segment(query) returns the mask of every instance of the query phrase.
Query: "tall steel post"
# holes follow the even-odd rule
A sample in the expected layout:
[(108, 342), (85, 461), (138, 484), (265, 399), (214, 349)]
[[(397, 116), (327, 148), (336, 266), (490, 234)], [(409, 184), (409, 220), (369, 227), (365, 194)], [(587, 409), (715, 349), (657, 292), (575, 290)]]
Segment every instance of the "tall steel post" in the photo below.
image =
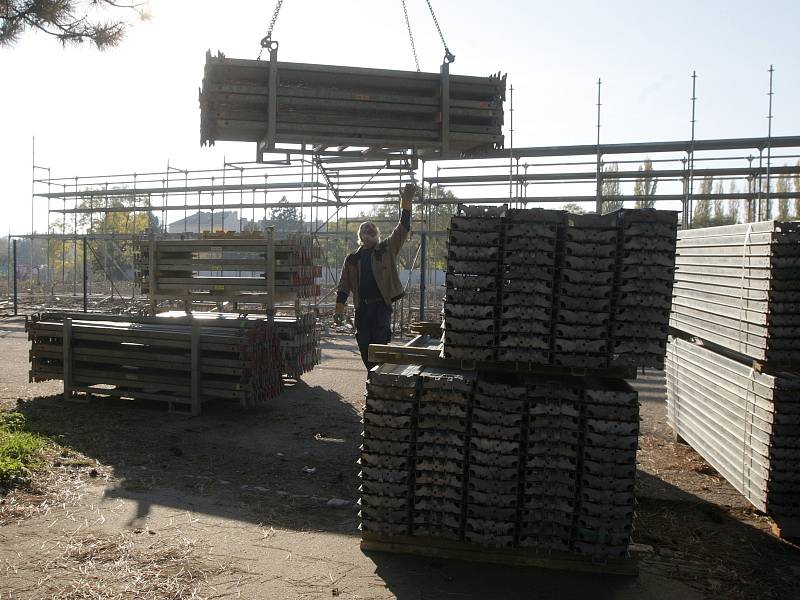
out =
[(597, 133), (596, 181), (596, 213), (601, 215), (603, 206), (602, 191), (602, 169), (600, 143), (601, 113), (601, 88), (602, 82), (600, 78), (598, 78), (597, 85)]
[(694, 173), (694, 151), (695, 135), (696, 113), (696, 80), (697, 78), (696, 71), (693, 71), (692, 78), (692, 97), (691, 138), (689, 150), (687, 154), (688, 164), (689, 169), (687, 191), (686, 201), (687, 205), (688, 220), (690, 223), (693, 216), (693, 193), (694, 185), (693, 181)]
[(88, 312), (88, 267), (87, 263), (88, 255), (88, 241), (86, 236), (83, 236), (83, 281), (83, 311), (84, 313)]
[(772, 218), (771, 181), (771, 176), (770, 172), (771, 164), (771, 127), (773, 116), (772, 110), (773, 90), (773, 76), (774, 70), (773, 65), (770, 65), (769, 72), (769, 90), (768, 94), (769, 100), (769, 109), (767, 118), (768, 122), (767, 151), (766, 182), (766, 199), (765, 216), (767, 220)]
[(18, 240), (14, 239), (12, 243), (12, 263), (13, 275), (12, 279), (13, 283), (13, 308), (14, 316), (18, 316), (18, 299), (17, 276), (17, 244)]
[(427, 232), (423, 230), (420, 233), (420, 300), (419, 317), (420, 321), (425, 321), (425, 307), (427, 259)]
[(513, 120), (513, 114), (514, 110), (513, 105), (513, 84), (510, 87), (510, 131), (509, 129), (510, 138), (509, 168), (509, 199), (510, 203), (513, 202), (514, 193), (513, 186), (513, 171), (514, 155), (513, 151), (514, 145), (513, 135), (514, 131)]

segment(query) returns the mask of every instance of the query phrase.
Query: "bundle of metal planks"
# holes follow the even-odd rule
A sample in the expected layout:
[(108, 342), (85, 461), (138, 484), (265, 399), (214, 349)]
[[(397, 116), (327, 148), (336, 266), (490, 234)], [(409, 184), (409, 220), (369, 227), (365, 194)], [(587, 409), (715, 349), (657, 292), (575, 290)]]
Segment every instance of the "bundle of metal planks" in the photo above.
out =
[(771, 514), (784, 537), (800, 537), (800, 391), (800, 376), (796, 373), (763, 374), (733, 358), (680, 338), (671, 338), (667, 348), (668, 422), (679, 437), (686, 441), (758, 509)]
[(231, 301), (266, 304), (316, 296), (320, 292), (317, 278), (321, 275), (320, 250), (310, 235), (298, 233), (278, 237), (245, 235), (198, 239), (145, 239), (141, 241), (137, 255), (137, 280), (143, 293), (155, 298), (173, 298), (208, 301)]
[(762, 362), (797, 366), (800, 362), (800, 222), (767, 221), (763, 222), (681, 231), (678, 237), (674, 299), (670, 324), (673, 328)]
[(647, 209), (622, 210), (606, 215), (571, 215), (561, 210), (461, 207), (451, 221), (445, 299), (443, 311), (444, 357), (466, 360), (505, 361), (576, 368), (600, 369), (621, 366), (662, 367), (670, 310), (677, 213)]
[[(413, 366), (384, 364), (371, 370), (367, 387), (361, 467), (361, 510), (363, 547), (377, 549), (413, 548), (416, 553), (487, 560), (489, 549), (505, 552), (502, 562), (524, 562), (537, 555), (611, 561), (626, 557), (634, 510), (635, 459), (638, 435), (638, 395), (623, 381), (491, 374)], [(580, 564), (560, 565), (581, 568)]]
[(501, 207), (473, 207), (459, 206), (458, 213), (451, 218), (449, 237), (445, 296), (443, 308), (443, 338), (446, 357), (474, 360), (493, 360), (497, 355), (498, 320), (503, 314), (500, 305), (502, 289), (501, 266), (501, 244), (505, 209)]
[[(297, 379), (301, 378), (303, 374), (312, 370), (321, 361), (320, 341), (315, 312), (309, 311), (304, 313), (292, 315), (275, 315), (272, 320), (279, 341), (281, 357), (281, 373), (288, 378)], [(193, 319), (205, 320), (208, 324), (219, 323), (223, 320), (237, 322), (244, 318), (269, 322), (269, 318), (264, 315), (252, 314), (243, 315), (238, 313), (195, 312), (191, 313)], [(174, 318), (182, 319), (188, 317), (184, 311), (170, 311), (157, 314), (159, 318)]]
[(279, 342), (273, 326), (263, 319), (194, 319), (190, 317), (169, 319), (91, 314), (42, 313), (33, 317), (26, 326), (30, 343), (30, 381), (64, 379), (66, 398), (72, 398), (75, 394), (166, 401), (171, 410), (186, 410), (198, 415), (203, 402), (214, 399), (232, 400), (246, 407), (256, 406), (278, 395), (282, 389), (282, 377), (275, 365), (281, 363)]
[(274, 318), (277, 334), (279, 339), (283, 364), (283, 374), (287, 377), (294, 379), (299, 379), (321, 362), (321, 354), (319, 332), (316, 326), (316, 315), (312, 311), (297, 315), (281, 315)]
[(272, 148), (277, 143), (340, 147), (344, 145), (393, 149), (424, 149), (460, 153), (502, 148), (503, 102), (505, 98), (505, 76), (477, 77), (449, 74), (447, 67), (440, 73), (430, 73), (282, 62), (234, 59), (207, 54), (200, 100), (202, 145), (220, 141), (262, 142)]

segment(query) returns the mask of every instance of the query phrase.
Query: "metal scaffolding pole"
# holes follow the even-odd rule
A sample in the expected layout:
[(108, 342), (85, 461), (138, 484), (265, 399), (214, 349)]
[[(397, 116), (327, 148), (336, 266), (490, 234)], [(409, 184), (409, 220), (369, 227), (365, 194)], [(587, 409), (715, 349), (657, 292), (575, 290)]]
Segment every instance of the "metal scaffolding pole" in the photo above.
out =
[(88, 312), (88, 241), (86, 236), (83, 236), (83, 259), (82, 263), (83, 269), (83, 312)]
[(603, 209), (602, 188), (602, 157), (600, 149), (601, 108), (601, 88), (602, 82), (600, 78), (598, 78), (597, 85), (597, 122), (596, 126), (597, 130), (597, 146), (596, 169), (596, 205), (595, 210), (597, 214), (601, 214)]
[(419, 317), (420, 321), (425, 321), (425, 304), (427, 264), (427, 232), (423, 230), (420, 234), (420, 298)]
[(12, 243), (12, 263), (13, 275), (12, 279), (13, 283), (13, 310), (14, 316), (18, 316), (18, 290), (17, 275), (18, 277), (17, 268), (17, 244), (18, 240), (14, 239)]
[(773, 94), (773, 78), (774, 70), (773, 65), (770, 65), (769, 72), (769, 90), (768, 94), (769, 100), (769, 106), (767, 119), (768, 121), (768, 127), (767, 144), (766, 148), (767, 152), (766, 181), (766, 220), (771, 219), (772, 207), (772, 201), (770, 196), (771, 188), (770, 170), (771, 164), (771, 148), (772, 126), (773, 112), (772, 114)]

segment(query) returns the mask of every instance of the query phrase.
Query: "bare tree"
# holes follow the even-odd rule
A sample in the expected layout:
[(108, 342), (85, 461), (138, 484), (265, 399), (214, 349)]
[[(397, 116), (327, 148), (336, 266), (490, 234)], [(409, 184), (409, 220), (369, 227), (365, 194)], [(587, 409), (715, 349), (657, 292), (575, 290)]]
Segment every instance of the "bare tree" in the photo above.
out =
[[(24, 33), (30, 30), (39, 31), (54, 37), (64, 45), (71, 44), (80, 44), (87, 41), (94, 43), (100, 50), (118, 45), (131, 21), (120, 17), (125, 12), (135, 13), (141, 19), (146, 19), (149, 15), (144, 11), (145, 3), (110, 0), (0, 0), (0, 47), (10, 47), (19, 41)], [(108, 18), (112, 13), (115, 18)]]

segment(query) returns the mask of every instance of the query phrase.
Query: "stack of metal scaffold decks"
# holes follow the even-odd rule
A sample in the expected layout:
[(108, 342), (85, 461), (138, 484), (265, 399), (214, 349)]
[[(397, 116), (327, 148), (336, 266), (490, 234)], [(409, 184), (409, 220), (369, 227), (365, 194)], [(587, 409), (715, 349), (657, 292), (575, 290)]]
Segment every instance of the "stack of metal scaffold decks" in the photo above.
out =
[(528, 362), (539, 364), (549, 364), (551, 359), (551, 346), (554, 318), (553, 298), (560, 227), (564, 220), (564, 212), (539, 209), (527, 210), (509, 210), (503, 227), (504, 239), (502, 251), (502, 268), (500, 306), (500, 332), (498, 338), (497, 361)]
[(605, 369), (611, 367), (662, 367), (670, 310), (677, 214), (650, 209), (622, 210), (606, 215), (570, 215), (566, 212), (540, 209), (506, 210), (502, 208), (461, 207), (451, 221), (443, 323), (445, 357), (462, 360), (511, 362), (584, 369)]
[(519, 525), (519, 496), (523, 491), (527, 473), (520, 475), (520, 465), (524, 465), (525, 411), (526, 386), (518, 381), (508, 385), (480, 376), (475, 391), (467, 407), (472, 409), (469, 413), (469, 439), (465, 445), (468, 450), (468, 466), (466, 476), (466, 512), (464, 540), (485, 547), (512, 548), (516, 545)]
[(611, 324), (615, 294), (616, 272), (621, 261), (622, 248), (619, 242), (619, 230), (624, 212), (603, 216), (591, 215), (565, 216), (561, 228), (562, 245), (554, 263), (552, 304), (554, 316), (552, 346), (552, 363), (558, 366), (599, 369), (607, 367), (613, 359), (613, 344), (617, 341), (612, 337)]
[(800, 366), (800, 222), (769, 221), (765, 222), (681, 231), (678, 239), (675, 293), (670, 324), (673, 328), (759, 361), (777, 366)]
[(638, 401), (636, 392), (622, 381), (506, 375), (384, 364), (371, 370), (366, 401), (362, 455), (362, 546), (366, 549), (387, 549), (484, 560), (494, 552), (501, 552), (501, 561), (555, 566), (547, 560), (536, 563), (536, 556), (567, 560), (571, 568), (585, 568), (582, 559), (607, 563), (626, 557), (632, 526), (634, 503), (635, 460), (638, 434)]
[(668, 422), (679, 437), (687, 442), (757, 508), (773, 517), (782, 535), (789, 538), (800, 538), (800, 406), (800, 374), (781, 372), (772, 375), (761, 373), (731, 357), (679, 338), (672, 338), (668, 346), (667, 362)]
[(465, 484), (465, 470), (468, 466), (469, 454), (470, 425), (469, 412), (476, 375), (472, 372), (455, 372), (432, 368), (426, 368), (420, 374), (414, 452), (412, 535), (455, 540), (461, 539), (464, 534), (462, 516), (471, 497), (464, 498)]
[(675, 253), (677, 229), (677, 213), (651, 209), (629, 210), (621, 210), (620, 235), (621, 255), (618, 260), (616, 287), (612, 296), (611, 347), (614, 363), (648, 367), (663, 368), (670, 315), (675, 267)]
[(409, 535), (411, 527), (412, 492), (416, 433), (413, 421), (417, 411), (417, 385), (420, 368), (415, 366), (382, 365), (371, 372), (367, 384), (366, 403), (363, 420), (363, 438), (360, 462), (361, 492), (361, 526), (363, 531), (388, 536)]
[(446, 357), (473, 360), (496, 360), (499, 328), (502, 276), (501, 247), (505, 207), (466, 207), (460, 206), (458, 214), (452, 217), (450, 226), (446, 283), (446, 293), (443, 311), (444, 347)]

